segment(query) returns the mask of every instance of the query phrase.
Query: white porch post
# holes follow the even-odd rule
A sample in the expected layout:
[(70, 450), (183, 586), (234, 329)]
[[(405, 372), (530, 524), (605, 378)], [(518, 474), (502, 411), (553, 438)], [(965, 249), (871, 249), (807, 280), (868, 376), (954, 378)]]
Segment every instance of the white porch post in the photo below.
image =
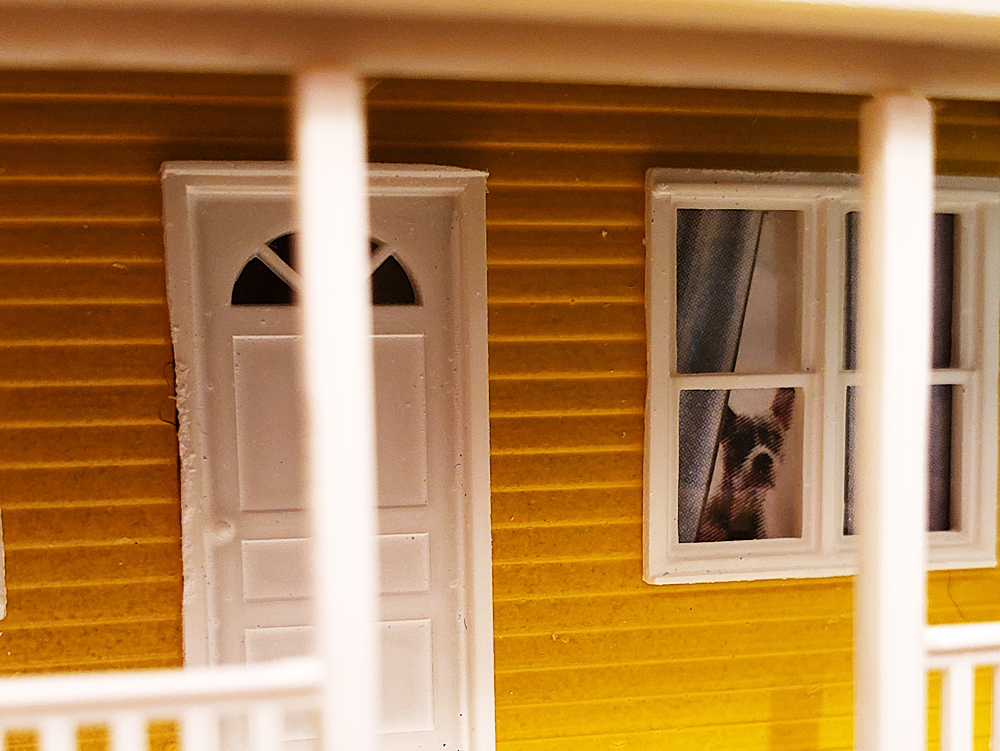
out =
[(374, 746), (379, 671), (376, 640), (377, 584), (375, 533), (374, 434), (369, 276), (367, 172), (365, 120), (361, 83), (353, 74), (342, 71), (320, 71), (301, 74), (296, 79), (295, 141), (299, 195), (299, 221), (304, 286), (303, 301), (310, 463), (316, 650), (326, 669), (322, 697), (322, 748), (326, 751), (370, 751)]
[(862, 230), (859, 267), (861, 284), (859, 347), (859, 522), (861, 557), (856, 586), (855, 637), (855, 747), (860, 751), (924, 748), (925, 742), (925, 663), (922, 637), (925, 620), (926, 470), (930, 356), (931, 260), (933, 199), (933, 113), (926, 98), (903, 94), (879, 95), (863, 109), (861, 122)]

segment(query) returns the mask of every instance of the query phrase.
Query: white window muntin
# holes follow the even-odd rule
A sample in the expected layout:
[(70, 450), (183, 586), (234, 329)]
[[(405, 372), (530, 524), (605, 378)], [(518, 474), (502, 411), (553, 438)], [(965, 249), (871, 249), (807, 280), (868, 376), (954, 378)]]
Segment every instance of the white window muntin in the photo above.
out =
[[(644, 576), (651, 584), (850, 574), (856, 565), (857, 539), (843, 533), (847, 385), (856, 385), (857, 373), (843, 369), (847, 213), (859, 209), (860, 193), (853, 175), (780, 175), (652, 170), (648, 178), (647, 255), (648, 382), (645, 487)], [(677, 210), (686, 208), (713, 209), (788, 210), (799, 212), (801, 282), (798, 294), (801, 340), (798, 372), (679, 374), (677, 370), (676, 336)], [(690, 390), (787, 387), (799, 388), (804, 400), (801, 537), (743, 541), (680, 543), (678, 528), (678, 417), (680, 392)], [(952, 530), (929, 533), (931, 569), (995, 565), (995, 501), (989, 489), (996, 486), (996, 397), (982, 383), (996, 383), (997, 339), (997, 250), (1000, 245), (1000, 182), (946, 178), (938, 180), (936, 211), (956, 215), (956, 272), (953, 325), (958, 336), (951, 367), (932, 371), (932, 383), (959, 386), (952, 418), (960, 459), (953, 462)]]

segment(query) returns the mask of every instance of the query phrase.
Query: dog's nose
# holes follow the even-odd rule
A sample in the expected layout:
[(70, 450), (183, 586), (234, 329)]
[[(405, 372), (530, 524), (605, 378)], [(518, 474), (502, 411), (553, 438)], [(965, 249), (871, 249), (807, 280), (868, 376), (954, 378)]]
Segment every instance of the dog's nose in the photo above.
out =
[(757, 474), (766, 475), (770, 473), (773, 465), (773, 461), (770, 455), (765, 453), (760, 453), (752, 460), (752, 471)]

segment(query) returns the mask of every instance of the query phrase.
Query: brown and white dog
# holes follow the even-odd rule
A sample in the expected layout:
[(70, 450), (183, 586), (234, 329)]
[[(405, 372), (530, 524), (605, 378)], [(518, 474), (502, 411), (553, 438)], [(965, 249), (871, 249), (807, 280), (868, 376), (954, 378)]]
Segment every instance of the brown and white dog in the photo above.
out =
[(765, 502), (769, 493), (774, 489), (778, 471), (784, 458), (785, 437), (791, 425), (796, 391), (791, 388), (776, 389), (769, 411), (763, 414), (737, 414), (727, 405), (723, 418), (719, 438), (719, 456), (715, 462), (723, 461), (721, 480), (711, 495), (701, 516), (696, 541), (700, 542), (734, 540), (763, 539), (767, 537), (765, 522)]

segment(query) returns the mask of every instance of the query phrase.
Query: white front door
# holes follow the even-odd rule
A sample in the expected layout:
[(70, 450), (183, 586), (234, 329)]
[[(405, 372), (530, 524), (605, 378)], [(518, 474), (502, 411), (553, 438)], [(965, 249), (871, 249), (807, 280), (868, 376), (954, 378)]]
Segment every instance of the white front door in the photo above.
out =
[[(168, 224), (168, 271), (177, 354), (178, 387), (186, 512), (186, 650), (189, 662), (225, 663), (271, 660), (310, 652), (311, 614), (305, 493), (296, 291), (299, 280), (289, 174), (284, 168), (252, 166), (221, 176), (181, 164), (165, 172), (165, 198), (169, 207), (172, 179), (185, 184), (189, 252), (183, 266), (172, 254)], [(372, 172), (370, 195), (381, 595), (382, 703), (380, 726), (383, 749), (470, 749), (472, 692), (484, 677), (473, 668), (475, 648), (468, 626), (473, 607), (468, 465), (471, 411), (465, 360), (467, 302), (461, 269), (469, 222), (482, 215), (484, 175), (454, 170), (433, 173), (407, 168)], [(190, 332), (178, 331), (185, 319), (177, 307), (191, 304)], [(290, 737), (308, 735), (308, 730), (289, 729)]]

